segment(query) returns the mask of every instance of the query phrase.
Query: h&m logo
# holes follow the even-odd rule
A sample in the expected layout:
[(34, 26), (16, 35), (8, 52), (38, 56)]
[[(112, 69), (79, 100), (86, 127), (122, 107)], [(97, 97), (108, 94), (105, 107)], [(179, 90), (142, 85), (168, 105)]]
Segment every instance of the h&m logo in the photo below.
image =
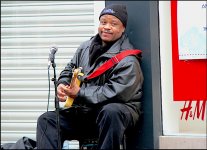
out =
[[(201, 118), (204, 122), (205, 113), (206, 109), (206, 104), (207, 100), (202, 100), (204, 101), (196, 101), (196, 104), (193, 109), (192, 102), (193, 101), (188, 101), (188, 106), (186, 106), (187, 102), (186, 100), (184, 106), (182, 109), (180, 109), (182, 113), (181, 117), (181, 121), (185, 112), (186, 113), (185, 116), (185, 120), (188, 120), (188, 117), (191, 117), (194, 121), (194, 119), (196, 115), (197, 119), (199, 119), (201, 114)], [(201, 102), (201, 106), (200, 104)]]

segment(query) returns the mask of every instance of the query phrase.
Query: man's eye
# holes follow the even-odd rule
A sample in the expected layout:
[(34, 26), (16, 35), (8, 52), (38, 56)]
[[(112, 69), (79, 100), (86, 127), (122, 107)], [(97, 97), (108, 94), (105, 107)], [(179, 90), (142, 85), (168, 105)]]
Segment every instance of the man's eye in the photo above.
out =
[(116, 22), (111, 22), (113, 23), (110, 25), (115, 26), (118, 24)]
[(107, 23), (105, 21), (101, 21), (101, 24), (104, 25)]

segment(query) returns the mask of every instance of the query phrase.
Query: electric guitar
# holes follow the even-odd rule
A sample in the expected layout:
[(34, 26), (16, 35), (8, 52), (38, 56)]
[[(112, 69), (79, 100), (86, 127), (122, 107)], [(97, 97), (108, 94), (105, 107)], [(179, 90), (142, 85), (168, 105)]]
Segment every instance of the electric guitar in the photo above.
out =
[[(76, 83), (79, 87), (81, 83), (81, 82), (78, 78), (78, 76), (82, 76), (85, 74), (81, 73), (82, 67), (80, 67), (73, 70), (73, 75), (71, 80), (70, 87), (73, 87)], [(64, 107), (71, 107), (73, 103), (74, 99), (70, 97), (67, 97)]]

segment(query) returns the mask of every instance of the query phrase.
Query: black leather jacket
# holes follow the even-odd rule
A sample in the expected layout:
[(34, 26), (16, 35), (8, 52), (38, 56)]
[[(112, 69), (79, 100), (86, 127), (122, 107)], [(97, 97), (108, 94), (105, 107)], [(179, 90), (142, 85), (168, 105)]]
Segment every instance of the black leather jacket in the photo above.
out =
[[(81, 88), (74, 102), (74, 103), (79, 104), (91, 106), (97, 106), (104, 105), (108, 103), (124, 103), (135, 110), (135, 111), (139, 113), (141, 104), (140, 99), (142, 95), (143, 74), (142, 73), (138, 58), (134, 56), (128, 56), (120, 61), (117, 65), (110, 69), (102, 75), (98, 77), (88, 81), (82, 83)], [(96, 60), (92, 66), (90, 66), (89, 59), (89, 50), (92, 43), (95, 37), (93, 37), (89, 40), (80, 45), (70, 63), (68, 63), (64, 70), (61, 73), (58, 80), (58, 84), (62, 83), (65, 84), (69, 84), (71, 79), (72, 73), (72, 69), (74, 66), (83, 68), (83, 72), (85, 76), (89, 75), (95, 69), (105, 62), (105, 61), (109, 59), (121, 51), (128, 49), (133, 49), (133, 47), (130, 43), (126, 35), (123, 33), (122, 37), (113, 44), (108, 51), (99, 56), (98, 55)]]

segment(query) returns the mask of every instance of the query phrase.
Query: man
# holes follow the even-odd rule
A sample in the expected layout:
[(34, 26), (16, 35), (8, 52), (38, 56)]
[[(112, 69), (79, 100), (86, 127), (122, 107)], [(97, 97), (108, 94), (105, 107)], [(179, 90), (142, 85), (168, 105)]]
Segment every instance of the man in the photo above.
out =
[[(127, 11), (125, 5), (113, 4), (115, 5), (110, 5), (103, 9), (99, 17), (100, 23), (98, 29), (98, 34), (82, 44), (77, 50), (74, 57), (61, 73), (58, 80), (57, 94), (60, 101), (64, 102), (67, 96), (74, 98), (74, 102), (72, 106), (68, 111), (64, 110), (60, 112), (60, 127), (61, 143), (65, 140), (75, 139), (96, 133), (98, 134), (98, 149), (120, 149), (124, 133), (130, 128), (134, 127), (139, 118), (140, 112), (142, 89), (143, 77), (139, 62), (139, 55), (135, 56), (127, 56), (103, 74), (95, 78), (82, 83), (80, 87), (76, 85), (69, 87), (72, 75), (72, 70), (74, 67), (83, 67), (82, 71), (86, 77), (87, 76), (109, 59), (119, 53), (125, 50), (133, 49), (133, 48), (124, 32), (127, 24)], [(47, 112), (39, 117), (37, 125), (37, 148), (42, 149), (57, 149), (58, 144), (56, 121), (56, 112)]]

